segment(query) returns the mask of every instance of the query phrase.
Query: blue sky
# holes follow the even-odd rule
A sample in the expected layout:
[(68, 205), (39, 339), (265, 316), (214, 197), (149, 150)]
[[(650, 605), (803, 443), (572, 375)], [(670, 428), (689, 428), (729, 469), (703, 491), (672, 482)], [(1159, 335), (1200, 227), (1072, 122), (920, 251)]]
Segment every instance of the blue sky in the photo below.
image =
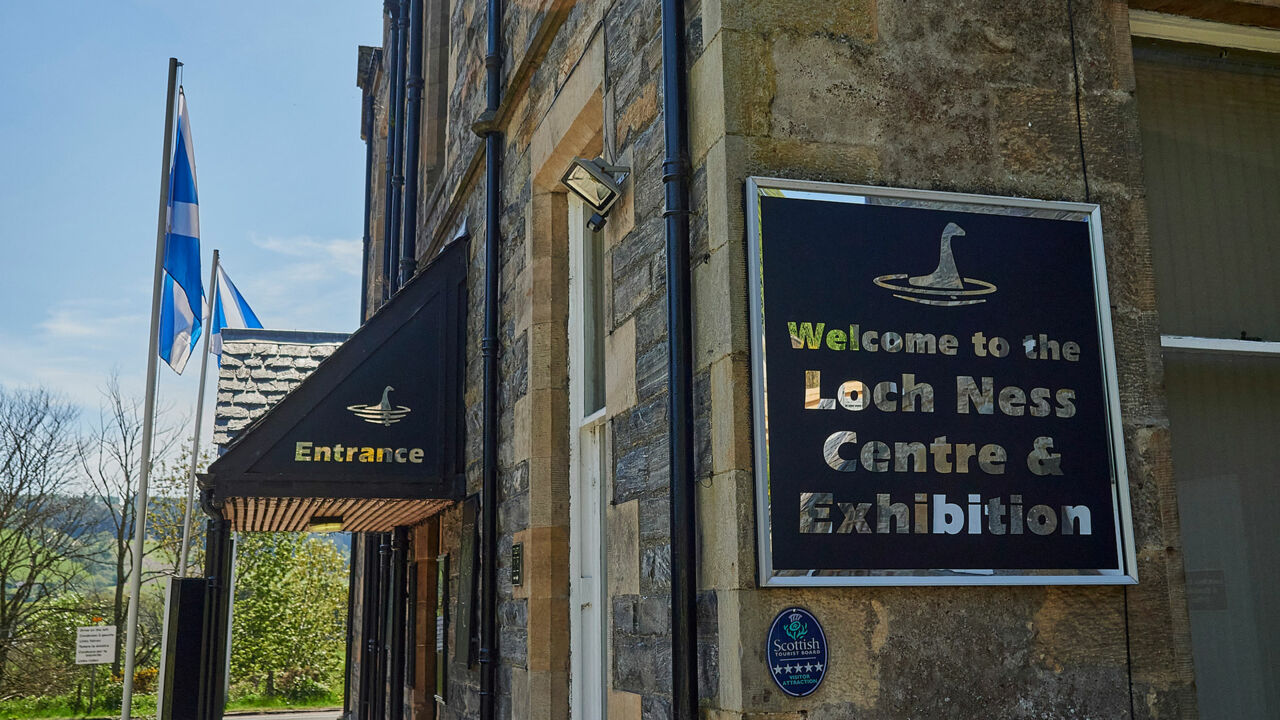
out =
[[(67, 2), (0, 2), (0, 244), (4, 265), (0, 277), (0, 385), (54, 387), (94, 418), (101, 385), (114, 368), (127, 392), (141, 396), (144, 388), (168, 57), (182, 60), (196, 162), (205, 280), (213, 247), (220, 250), (225, 268), (268, 328), (351, 331), (358, 323), (365, 148), (359, 137), (360, 92), (355, 85), (357, 45), (381, 43), (381, 2), (279, 0), (190, 2), (72, 0)], [(181, 378), (162, 365), (160, 393), (181, 414), (190, 415), (196, 395), (198, 363), (194, 357)]]

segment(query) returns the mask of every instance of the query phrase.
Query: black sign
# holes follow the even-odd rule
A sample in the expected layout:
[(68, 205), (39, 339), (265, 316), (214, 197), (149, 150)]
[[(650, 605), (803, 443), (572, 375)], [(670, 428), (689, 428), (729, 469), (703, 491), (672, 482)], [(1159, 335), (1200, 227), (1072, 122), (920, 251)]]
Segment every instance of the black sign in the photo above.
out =
[(942, 582), (1005, 582), (1018, 575), (1046, 582), (1127, 582), (1120, 519), (1128, 514), (1122, 466), (1114, 461), (1120, 446), (1100, 239), (1096, 206), (757, 180), (750, 194), (758, 480), (762, 511), (762, 581), (769, 585), (902, 580), (907, 576)]
[(462, 468), (462, 378), (466, 267), (465, 242), (450, 246), (274, 408), (247, 429), (210, 470), (217, 496), (310, 497), (456, 498), (460, 495)]
[(767, 637), (766, 658), (771, 676), (780, 689), (789, 695), (797, 697), (807, 696), (817, 689), (825, 676), (828, 663), (828, 650), (826, 638), (820, 623), (809, 611), (799, 607), (785, 609), (775, 617)]

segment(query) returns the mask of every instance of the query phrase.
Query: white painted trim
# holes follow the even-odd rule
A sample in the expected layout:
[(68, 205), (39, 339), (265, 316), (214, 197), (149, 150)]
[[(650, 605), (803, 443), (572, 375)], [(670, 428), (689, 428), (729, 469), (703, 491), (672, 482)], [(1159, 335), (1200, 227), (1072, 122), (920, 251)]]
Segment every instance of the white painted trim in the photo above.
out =
[(603, 446), (605, 438), (607, 407), (584, 417), (586, 305), (590, 296), (586, 283), (583, 248), (587, 238), (585, 205), (578, 197), (569, 195), (568, 202), (569, 315), (568, 319), (569, 379), (569, 533), (570, 576), (569, 581), (570, 643), (569, 688), (570, 717), (574, 719), (605, 719), (607, 711), (608, 655), (608, 619), (605, 498), (606, 479)]
[(579, 427), (583, 430), (591, 429), (598, 425), (602, 424), (608, 417), (607, 407), (602, 407), (595, 412), (581, 419)]
[(1161, 335), (1161, 346), (1164, 351), (1180, 353), (1198, 353), (1227, 354), (1251, 356), (1280, 356), (1280, 342), (1170, 335)]
[(1259, 52), (1280, 53), (1280, 30), (1234, 25), (1143, 10), (1130, 10), (1130, 31), (1133, 36), (1219, 47), (1227, 47)]

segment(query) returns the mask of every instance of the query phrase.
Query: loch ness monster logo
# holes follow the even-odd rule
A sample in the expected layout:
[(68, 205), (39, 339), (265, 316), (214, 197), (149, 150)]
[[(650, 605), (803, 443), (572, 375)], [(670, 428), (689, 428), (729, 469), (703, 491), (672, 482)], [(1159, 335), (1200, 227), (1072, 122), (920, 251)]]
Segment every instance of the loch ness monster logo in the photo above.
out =
[(408, 406), (392, 406), (389, 401), (389, 393), (395, 389), (389, 385), (384, 388), (380, 402), (376, 404), (358, 404), (347, 406), (348, 410), (365, 422), (389, 426), (400, 421), (412, 411)]
[(986, 281), (960, 276), (951, 247), (951, 238), (966, 235), (964, 230), (954, 222), (949, 222), (942, 232), (939, 249), (939, 261), (936, 269), (928, 275), (910, 276), (906, 273), (887, 274), (874, 278), (873, 282), (880, 287), (893, 291), (895, 298), (934, 306), (958, 306), (982, 303), (987, 299), (971, 297), (995, 293), (996, 285)]

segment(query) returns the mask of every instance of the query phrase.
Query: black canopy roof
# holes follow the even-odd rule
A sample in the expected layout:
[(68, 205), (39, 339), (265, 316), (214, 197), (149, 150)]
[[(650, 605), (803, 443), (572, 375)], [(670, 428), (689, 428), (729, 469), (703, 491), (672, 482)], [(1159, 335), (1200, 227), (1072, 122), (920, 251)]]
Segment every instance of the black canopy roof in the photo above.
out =
[[(283, 399), (244, 430), (201, 479), (202, 487), (212, 489), (214, 502), (242, 529), (286, 529), (283, 524), (305, 526), (308, 516), (337, 508), (364, 517), (372, 530), (382, 523), (363, 506), (439, 508), (440, 502), (403, 502), (458, 499), (463, 491), (463, 377), (466, 294), (466, 242), (448, 245), (435, 259)], [(329, 502), (341, 499), (380, 499), (378, 503)], [(272, 507), (270, 516), (247, 509)]]

